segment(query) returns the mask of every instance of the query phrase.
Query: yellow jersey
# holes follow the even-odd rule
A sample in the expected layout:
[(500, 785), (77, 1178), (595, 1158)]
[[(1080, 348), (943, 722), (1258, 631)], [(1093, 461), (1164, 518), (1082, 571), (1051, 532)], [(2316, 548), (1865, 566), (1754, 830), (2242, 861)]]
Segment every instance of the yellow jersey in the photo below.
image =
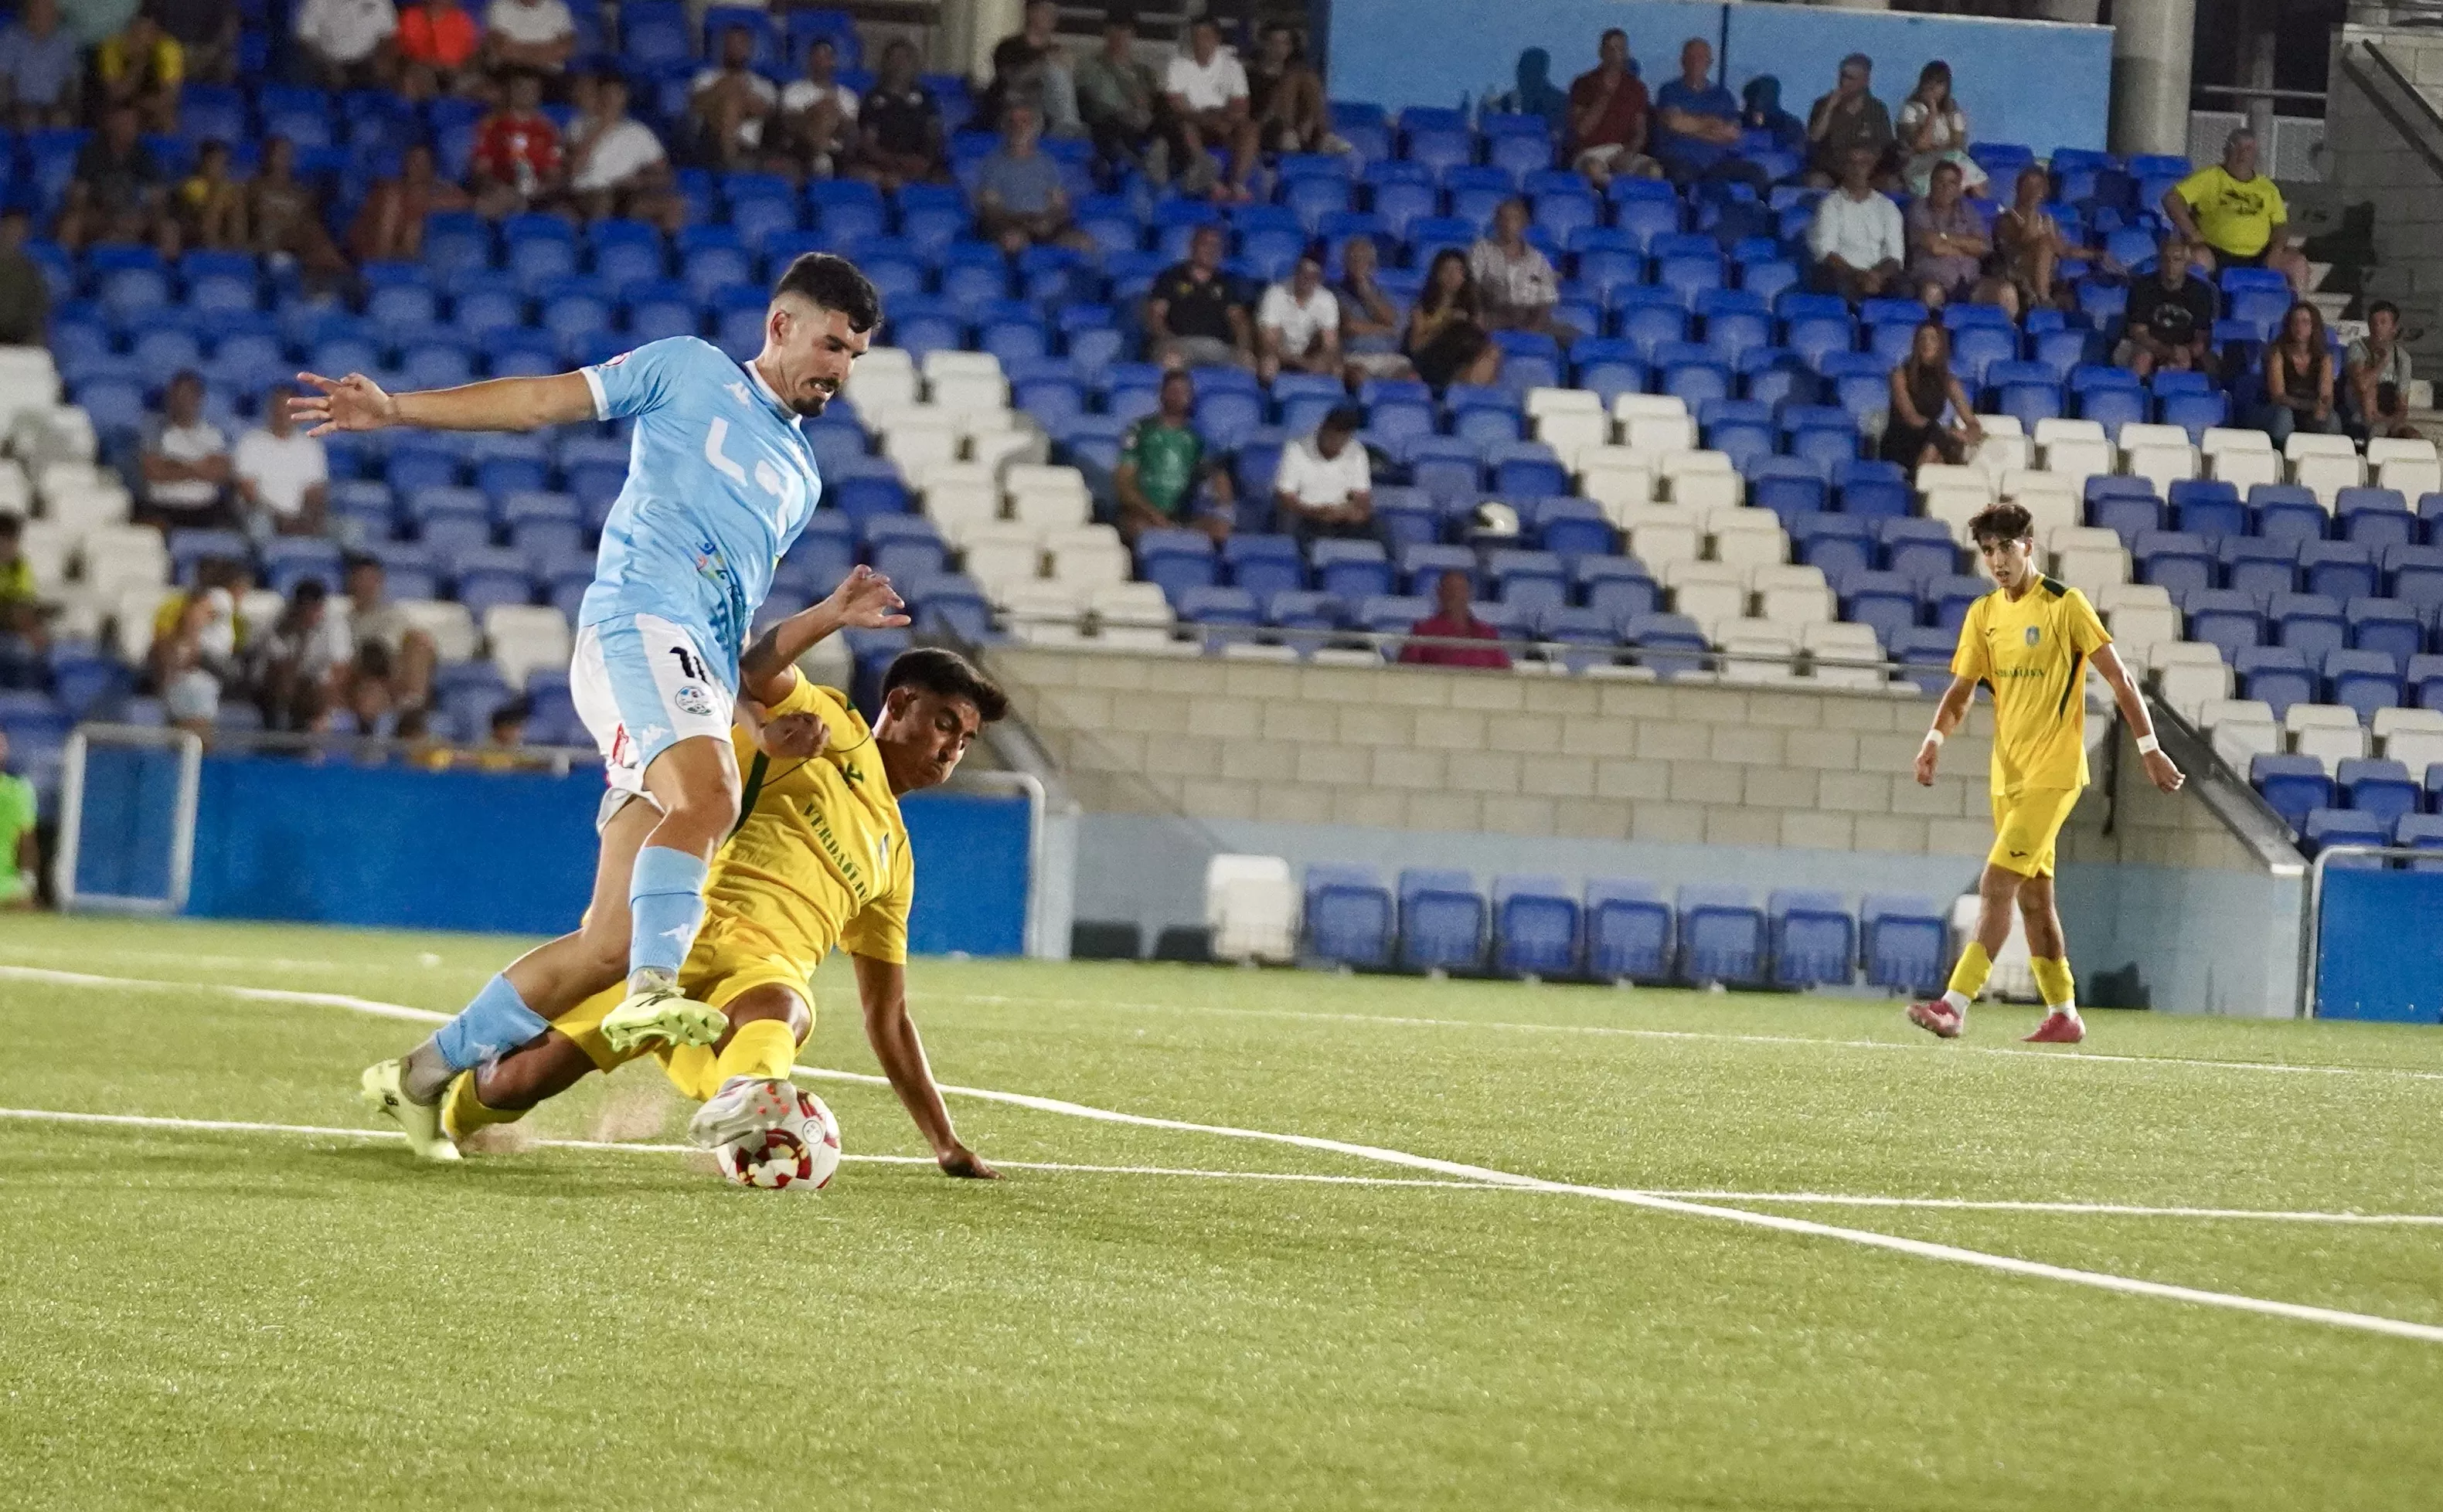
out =
[(2012, 794), (2024, 789), (2076, 789), (2089, 782), (2084, 734), (2084, 684), (2088, 658), (2111, 640), (2085, 593), (2046, 576), (2014, 602), (1999, 589), (1973, 604), (1961, 628), (1951, 668), (1956, 676), (1984, 682), (1993, 689), (1995, 725), (1990, 781), (1995, 794)]
[(2250, 258), (2266, 249), (2276, 228), (2287, 222), (2287, 208), (2276, 184), (2262, 172), (2245, 182), (2234, 178), (2218, 163), (2191, 174), (2177, 186), (2176, 193), (2190, 207), (2199, 233), (2213, 249)]
[(885, 963), (905, 963), (914, 866), (908, 832), (870, 728), (842, 694), (817, 686), (800, 675), (796, 689), (766, 715), (813, 714), (829, 727), (831, 741), (820, 756), (807, 759), (775, 759), (762, 754), (744, 729), (732, 732), (744, 783), (740, 823), (711, 862), (706, 890), (708, 915), (742, 917), (794, 952), (802, 951), (808, 970), (834, 946)]

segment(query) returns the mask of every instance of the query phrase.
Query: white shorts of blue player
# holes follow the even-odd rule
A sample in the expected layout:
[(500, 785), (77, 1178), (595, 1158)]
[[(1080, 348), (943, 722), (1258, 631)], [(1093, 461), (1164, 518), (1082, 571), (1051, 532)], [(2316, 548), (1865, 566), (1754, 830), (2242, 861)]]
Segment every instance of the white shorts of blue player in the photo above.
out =
[(570, 693), (577, 711), (603, 756), (612, 804), (645, 795), (644, 774), (653, 757), (678, 741), (699, 737), (727, 739), (734, 712), (733, 693), (712, 675), (700, 633), (655, 614), (636, 613), (580, 629), (570, 667)]

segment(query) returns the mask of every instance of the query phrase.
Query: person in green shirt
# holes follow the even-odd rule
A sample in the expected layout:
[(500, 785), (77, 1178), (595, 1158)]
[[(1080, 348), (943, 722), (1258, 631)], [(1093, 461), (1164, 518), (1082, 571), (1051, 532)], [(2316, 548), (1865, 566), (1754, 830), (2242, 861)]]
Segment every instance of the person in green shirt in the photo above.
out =
[[(35, 833), (37, 808), (35, 790), (29, 779), (0, 770), (0, 909), (32, 907), (36, 902), (39, 854)], [(0, 768), (4, 768), (9, 751), (5, 730), (0, 730)]]
[[(1118, 529), (1130, 544), (1146, 529), (1184, 526), (1203, 531), (1218, 544), (1231, 533), (1235, 499), (1228, 473), (1218, 466), (1193, 422), (1195, 393), (1193, 380), (1185, 370), (1171, 370), (1162, 378), (1157, 412), (1138, 420), (1128, 431), (1112, 480), (1119, 506)], [(1209, 483), (1206, 499), (1201, 505), (1195, 492), (1200, 482)]]

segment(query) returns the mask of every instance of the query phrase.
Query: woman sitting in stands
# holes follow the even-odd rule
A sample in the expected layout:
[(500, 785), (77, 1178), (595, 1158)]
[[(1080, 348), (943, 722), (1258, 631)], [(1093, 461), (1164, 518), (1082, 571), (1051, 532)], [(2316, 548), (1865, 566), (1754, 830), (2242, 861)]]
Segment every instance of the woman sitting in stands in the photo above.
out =
[(1986, 172), (1968, 155), (1969, 118), (1952, 94), (1952, 73), (1947, 64), (1938, 60), (1926, 64), (1914, 90), (1902, 105), (1896, 127), (1897, 144), (1904, 155), (1903, 176), (1912, 195), (1927, 195), (1935, 167), (1946, 161), (1959, 165), (1966, 192), (1979, 193), (1987, 183)]
[(2051, 184), (2046, 169), (2030, 163), (2016, 175), (2012, 203), (2000, 211), (1993, 224), (1993, 238), (2000, 276), (2016, 289), (2020, 304), (2027, 309), (2053, 303), (2057, 295), (2056, 275), (2060, 261), (2072, 251), (2055, 218), (2045, 207)]
[(1480, 301), (1463, 253), (1447, 246), (1433, 259), (1422, 296), (1411, 312), (1405, 352), (1423, 380), (1439, 392), (1455, 381), (1489, 386), (1497, 376), (1501, 355), (1482, 324)]
[(2268, 345), (2265, 356), (2264, 383), (2268, 403), (2263, 428), (2278, 449), (2295, 430), (2337, 435), (2342, 428), (2336, 410), (2334, 361), (2320, 308), (2302, 301), (2287, 310), (2277, 339)]
[[(1917, 327), (1908, 357), (1890, 373), (1890, 410), (1878, 455), (1909, 470), (1913, 479), (1917, 468), (1924, 464), (1960, 464), (1984, 436), (1961, 382), (1951, 370), (1949, 334), (1939, 322), (1930, 319)], [(1956, 418), (1951, 425), (1943, 424), (1947, 408)]]

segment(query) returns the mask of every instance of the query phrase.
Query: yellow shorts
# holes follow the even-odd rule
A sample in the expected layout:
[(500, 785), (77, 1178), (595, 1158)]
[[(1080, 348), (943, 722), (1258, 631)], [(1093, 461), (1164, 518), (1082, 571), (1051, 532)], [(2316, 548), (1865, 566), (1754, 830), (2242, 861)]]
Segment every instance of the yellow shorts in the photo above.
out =
[[(708, 917), (680, 972), (680, 987), (689, 996), (719, 1010), (759, 986), (780, 985), (794, 991), (808, 1009), (810, 1032), (816, 999), (811, 984), (812, 971), (829, 950), (781, 941), (751, 921), (716, 913)], [(552, 1027), (574, 1041), (605, 1072), (650, 1052), (659, 1058), (670, 1080), (683, 1094), (701, 1102), (718, 1090), (713, 1051), (709, 1047), (657, 1045), (622, 1053), (614, 1050), (600, 1031), (601, 1021), (625, 996), (625, 986), (597, 994), (554, 1022)]]
[(1991, 804), (1997, 836), (1987, 859), (1988, 865), (2030, 877), (2051, 877), (2055, 870), (2057, 834), (2077, 804), (2082, 789), (2025, 789), (2013, 793), (1993, 793)]

